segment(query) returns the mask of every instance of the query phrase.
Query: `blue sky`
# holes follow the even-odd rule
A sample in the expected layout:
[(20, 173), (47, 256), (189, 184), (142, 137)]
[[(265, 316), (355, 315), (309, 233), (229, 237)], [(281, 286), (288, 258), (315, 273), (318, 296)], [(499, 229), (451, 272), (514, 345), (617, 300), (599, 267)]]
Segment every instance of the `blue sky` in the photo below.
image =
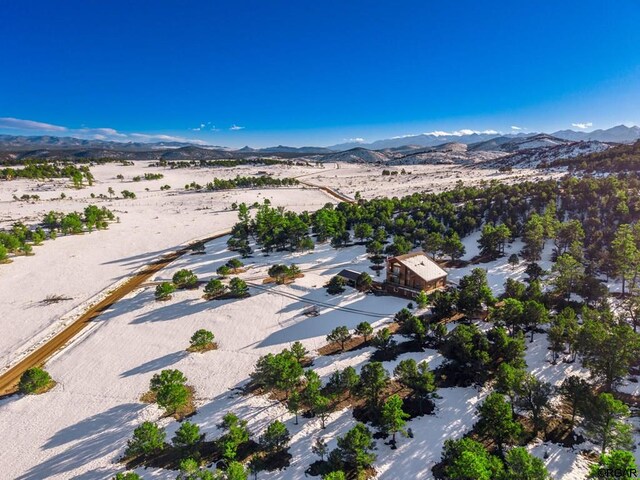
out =
[(640, 122), (640, 5), (637, 0), (595, 1), (446, 2), (414, 1), (214, 1), (151, 1), (4, 1), (0, 18), (0, 133), (70, 135), (118, 140), (197, 139), (210, 144), (231, 146), (330, 145), (357, 137), (369, 141), (392, 136), (464, 129), (510, 132), (513, 126), (535, 131), (553, 131), (581, 123), (587, 130)]

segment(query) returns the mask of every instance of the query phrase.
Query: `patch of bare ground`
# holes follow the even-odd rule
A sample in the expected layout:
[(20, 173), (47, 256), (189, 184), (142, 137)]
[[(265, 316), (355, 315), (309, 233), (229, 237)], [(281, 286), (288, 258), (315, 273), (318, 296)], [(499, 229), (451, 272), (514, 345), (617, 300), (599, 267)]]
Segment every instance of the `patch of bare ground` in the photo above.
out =
[(33, 395), (37, 395), (45, 393), (49, 391), (54, 388), (57, 384), (56, 380), (52, 380), (44, 386), (39, 389), (38, 389), (32, 393)]
[[(170, 416), (179, 421), (183, 420), (194, 415), (197, 410), (195, 406), (195, 390), (191, 385), (187, 385), (188, 394), (187, 401), (183, 406), (178, 408), (173, 413), (168, 412), (165, 416)], [(157, 396), (156, 392), (148, 391), (139, 398), (141, 402), (150, 404), (157, 402)]]
[(288, 285), (294, 283), (296, 279), (302, 278), (304, 277), (304, 273), (299, 273), (292, 277), (288, 277), (282, 280), (272, 277), (269, 276), (264, 279), (263, 279), (262, 283), (265, 284), (275, 283), (279, 285), (283, 284)]
[[(319, 355), (324, 356), (335, 355), (346, 352), (357, 350), (368, 346), (371, 339), (371, 337), (367, 337), (366, 342), (364, 337), (360, 336), (354, 336), (344, 344), (344, 350), (340, 342), (335, 342), (324, 345), (317, 350)], [(394, 322), (385, 326), (394, 334), (398, 332), (401, 326), (396, 322)]]
[(209, 343), (199, 346), (192, 346), (186, 349), (187, 352), (194, 353), (203, 353), (208, 351), (215, 350), (219, 347), (218, 346), (216, 342), (209, 342)]

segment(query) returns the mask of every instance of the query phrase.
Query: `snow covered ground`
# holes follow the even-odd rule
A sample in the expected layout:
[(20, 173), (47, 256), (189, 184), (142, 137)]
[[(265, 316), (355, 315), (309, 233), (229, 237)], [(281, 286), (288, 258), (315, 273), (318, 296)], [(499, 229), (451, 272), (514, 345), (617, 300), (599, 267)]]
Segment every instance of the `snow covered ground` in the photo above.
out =
[[(168, 440), (179, 425), (172, 419), (162, 419), (158, 407), (139, 402), (153, 374), (165, 368), (180, 368), (195, 388), (198, 412), (192, 419), (212, 439), (219, 434), (216, 425), (228, 410), (246, 419), (255, 437), (275, 418), (285, 421), (292, 435), (292, 464), (285, 471), (259, 474), (264, 479), (298, 479), (316, 458), (309, 447), (321, 435), (333, 449), (336, 439), (355, 424), (351, 411), (333, 412), (322, 431), (318, 419), (301, 419), (299, 426), (280, 404), (263, 396), (242, 396), (238, 390), (247, 380), (259, 356), (284, 349), (298, 339), (311, 351), (325, 344), (325, 335), (339, 324), (352, 328), (364, 319), (379, 329), (408, 302), (401, 299), (360, 294), (349, 288), (342, 296), (328, 296), (322, 285), (343, 267), (370, 272), (363, 246), (336, 250), (321, 244), (312, 253), (254, 255), (242, 277), (256, 284), (247, 300), (203, 301), (201, 290), (178, 291), (168, 302), (154, 302), (152, 285), (137, 290), (118, 302), (46, 364), (58, 385), (45, 395), (0, 399), (0, 434), (5, 440), (0, 458), (0, 470), (15, 479), (106, 479), (124, 468), (117, 461), (135, 427), (145, 420), (158, 421), (166, 427)], [(53, 240), (36, 249), (36, 255), (0, 267), (1, 289), (9, 292), (0, 306), (2, 363), (16, 357), (16, 347), (41, 338), (47, 326), (58, 325), (59, 318), (163, 252), (189, 240), (224, 230), (235, 222), (236, 214), (230, 210), (231, 203), (267, 199), (295, 210), (316, 209), (331, 199), (317, 190), (286, 189), (176, 194), (176, 189), (194, 180), (205, 184), (210, 178), (255, 173), (255, 169), (175, 170), (107, 165), (93, 168), (98, 183), (90, 189), (66, 191), (74, 200), (53, 200), (30, 204), (9, 201), (12, 194), (38, 191), (33, 182), (0, 183), (3, 222), (37, 220), (47, 210), (77, 210), (92, 202), (117, 210), (121, 220), (107, 231)], [(444, 439), (461, 437), (475, 422), (475, 408), (488, 392), (471, 388), (440, 389), (435, 414), (411, 420), (414, 439), (399, 438), (397, 451), (378, 441), (376, 468), (380, 479), (410, 478), (431, 479), (431, 468), (440, 458)], [(531, 445), (530, 450), (544, 460), (556, 480), (582, 480), (589, 466), (577, 447), (569, 450), (554, 444)], [(205, 255), (186, 255), (157, 274), (155, 280), (167, 280), (180, 268), (191, 268), (205, 281), (233, 255), (225, 249), (225, 237), (207, 244)], [(586, 375), (577, 362), (552, 365), (545, 335), (537, 334), (527, 350), (528, 369), (541, 379), (557, 384), (568, 374)], [(363, 165), (339, 168), (338, 190), (349, 195), (361, 190), (365, 196), (378, 196), (374, 184), (382, 178)], [(373, 352), (369, 347), (338, 355), (315, 358), (313, 367), (325, 379), (337, 369), (351, 365), (359, 370)], [(507, 277), (522, 278), (524, 265), (511, 268), (505, 260), (523, 246), (517, 241), (507, 246), (507, 256), (484, 265), (494, 292), (499, 294)], [(269, 265), (285, 262), (298, 264), (306, 274), (290, 286), (261, 285)], [(202, 354), (185, 353), (192, 332), (205, 327), (215, 334), (219, 349)], [(325, 170), (277, 166), (277, 176), (309, 175), (303, 179), (335, 186)], [(390, 372), (405, 357), (428, 362), (433, 369), (443, 361), (439, 352), (428, 350), (420, 353), (409, 353), (383, 365)], [(89, 198), (90, 192), (105, 193), (110, 184), (117, 192), (125, 188), (137, 192), (137, 200), (100, 201)], [(164, 180), (120, 183), (114, 176), (122, 171), (126, 178), (149, 171), (165, 173)], [(400, 175), (379, 189), (380, 195), (408, 193), (414, 184), (403, 185)], [(68, 294), (74, 300), (45, 308), (36, 304), (49, 293)], [(173, 479), (177, 472), (139, 469), (144, 478)], [(477, 254), (477, 233), (465, 239), (468, 260)], [(318, 318), (301, 315), (310, 302), (322, 302)], [(426, 189), (445, 187), (436, 180), (425, 173), (421, 180)], [(475, 266), (450, 271), (450, 280), (457, 281)], [(549, 269), (550, 243), (545, 249), (542, 266)], [(50, 198), (60, 197), (60, 185), (50, 192)], [(166, 193), (158, 190), (165, 183), (175, 187)], [(365, 177), (359, 185), (349, 175)]]
[[(230, 208), (233, 202), (252, 202), (268, 199), (276, 206), (284, 206), (295, 211), (314, 210), (334, 200), (322, 191), (307, 188), (250, 190), (193, 193), (184, 191), (184, 185), (195, 180), (203, 184), (215, 177), (232, 177), (257, 172), (257, 167), (200, 170), (152, 168), (143, 162), (127, 167), (111, 164), (92, 167), (97, 182), (92, 186), (79, 190), (68, 188), (64, 181), (42, 183), (30, 180), (0, 181), (0, 227), (7, 227), (17, 220), (29, 225), (40, 222), (44, 214), (50, 211), (80, 211), (90, 204), (108, 207), (119, 217), (119, 222), (111, 224), (108, 230), (73, 236), (62, 236), (34, 248), (35, 256), (14, 258), (12, 263), (0, 265), (0, 291), (5, 292), (0, 308), (0, 372), (81, 314), (90, 303), (94, 303), (117, 283), (134, 271), (182, 244), (229, 229), (237, 220), (237, 213)], [(103, 200), (89, 197), (93, 193), (106, 195), (109, 187), (113, 188), (118, 196), (123, 188), (135, 192), (138, 198), (131, 200)], [(145, 173), (163, 173), (166, 178), (159, 180), (132, 182), (131, 177)], [(12, 195), (20, 196), (25, 193), (41, 195), (42, 200), (34, 203), (12, 201)], [(55, 304), (44, 305), (40, 302), (51, 294), (67, 296), (72, 299)], [(164, 184), (172, 185), (172, 190), (159, 191)], [(115, 178), (119, 173), (125, 176), (124, 183)], [(65, 193), (68, 198), (61, 200), (60, 193)]]

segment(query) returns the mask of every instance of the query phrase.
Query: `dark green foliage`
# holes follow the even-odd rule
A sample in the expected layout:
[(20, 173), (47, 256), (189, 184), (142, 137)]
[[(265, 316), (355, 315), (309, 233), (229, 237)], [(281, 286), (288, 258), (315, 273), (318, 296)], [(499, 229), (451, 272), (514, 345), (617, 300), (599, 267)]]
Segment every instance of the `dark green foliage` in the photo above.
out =
[(237, 298), (243, 298), (249, 295), (249, 288), (245, 281), (239, 278), (235, 277), (230, 280), (229, 286), (229, 293), (232, 297)]
[(356, 334), (364, 337), (364, 341), (366, 342), (373, 332), (373, 328), (372, 327), (368, 322), (364, 321), (363, 321), (356, 326), (355, 332)]
[(630, 367), (640, 354), (640, 336), (628, 324), (609, 321), (604, 318), (600, 318), (587, 314), (578, 337), (578, 351), (583, 360), (583, 365), (589, 369), (593, 378), (602, 384), (606, 391), (611, 391), (629, 372)]
[(192, 336), (190, 340), (190, 347), (194, 349), (202, 349), (207, 347), (213, 344), (215, 338), (213, 333), (205, 329), (200, 329), (195, 332)]
[(481, 254), (494, 258), (504, 253), (505, 244), (511, 238), (511, 233), (508, 227), (503, 224), (495, 225), (488, 223), (483, 226), (480, 239), (478, 241), (480, 248)]
[(303, 369), (295, 355), (290, 351), (285, 349), (280, 354), (268, 354), (260, 358), (257, 363), (255, 371), (251, 375), (255, 383), (269, 390), (272, 389), (288, 392), (298, 383), (300, 378), (303, 374)]
[(334, 470), (354, 470), (357, 472), (361, 472), (375, 461), (376, 457), (372, 452), (375, 447), (375, 443), (371, 433), (365, 425), (359, 423), (343, 436), (337, 438), (337, 447), (329, 456), (330, 462)]
[(217, 440), (218, 447), (219, 447), (223, 457), (228, 461), (233, 461), (236, 457), (238, 447), (249, 440), (250, 434), (245, 420), (240, 420), (234, 413), (226, 413), (218, 427), (226, 432)]
[(331, 279), (327, 285), (327, 293), (334, 295), (343, 293), (345, 289), (345, 280), (341, 277), (335, 276), (331, 278)]
[(207, 183), (206, 188), (211, 191), (241, 188), (281, 187), (295, 186), (299, 184), (298, 180), (294, 178), (277, 178), (267, 175), (263, 175), (258, 177), (250, 176), (245, 177), (241, 176), (237, 176), (232, 179), (224, 179), (214, 178), (212, 182)]
[(545, 466), (543, 461), (532, 455), (524, 447), (515, 447), (508, 451), (505, 457), (505, 467), (504, 480), (512, 479), (527, 480), (551, 480), (551, 477)]
[(481, 310), (483, 304), (491, 305), (495, 300), (487, 282), (486, 271), (480, 268), (474, 268), (471, 273), (460, 280), (458, 287), (458, 293), (457, 306), (458, 310), (468, 316), (473, 315)]
[(116, 474), (113, 478), (113, 480), (142, 480), (142, 477), (137, 474), (134, 472), (126, 472), (124, 473), (120, 473)]
[(381, 351), (388, 352), (392, 350), (396, 347), (397, 343), (393, 338), (390, 330), (386, 326), (377, 332), (372, 339), (372, 344)]
[(584, 410), (584, 419), (582, 425), (586, 433), (593, 442), (599, 444), (602, 452), (606, 453), (608, 448), (621, 449), (629, 449), (633, 447), (633, 439), (631, 431), (631, 427), (626, 421), (630, 414), (629, 408), (622, 402), (616, 399), (609, 393), (602, 393), (593, 397)]
[(20, 392), (26, 394), (34, 394), (38, 393), (50, 385), (53, 380), (52, 379), (48, 372), (41, 368), (37, 367), (32, 367), (25, 371), (20, 378), (19, 385), (18, 387)]
[(129, 457), (143, 455), (147, 455), (162, 450), (164, 446), (166, 434), (164, 429), (153, 423), (148, 421), (143, 423), (134, 430), (132, 439), (128, 440), (125, 456)]
[(155, 300), (168, 300), (175, 291), (175, 286), (171, 283), (167, 282), (163, 282), (156, 286), (155, 293)]
[(198, 278), (191, 270), (185, 269), (181, 269), (174, 274), (172, 279), (173, 284), (178, 288), (193, 288), (197, 287), (198, 282)]
[(382, 406), (381, 410), (380, 421), (383, 431), (392, 434), (392, 442), (395, 443), (396, 437), (396, 433), (402, 429), (406, 423), (406, 420), (411, 416), (402, 410), (403, 402), (401, 397), (396, 394), (393, 394), (386, 399)]
[(172, 414), (188, 403), (190, 393), (187, 387), (181, 384), (171, 384), (163, 386), (157, 391), (156, 400), (159, 406), (166, 410), (167, 413)]
[(205, 298), (210, 299), (216, 298), (224, 294), (227, 288), (222, 282), (221, 280), (217, 279), (212, 279), (207, 282), (204, 289)]
[(502, 463), (498, 457), (490, 455), (481, 443), (465, 437), (458, 440), (449, 439), (445, 440), (442, 458), (442, 463), (444, 467), (445, 478), (448, 480), (495, 480), (501, 478), (503, 471), (503, 467)]
[(150, 381), (150, 390), (157, 393), (160, 389), (166, 386), (171, 385), (183, 385), (187, 383), (187, 379), (182, 372), (176, 369), (166, 369), (157, 374), (153, 375)]
[(180, 426), (172, 439), (172, 444), (177, 447), (189, 448), (195, 446), (203, 440), (205, 435), (201, 433), (198, 425), (185, 421)]
[(267, 426), (267, 428), (259, 440), (260, 446), (266, 451), (271, 453), (284, 450), (286, 447), (290, 439), (290, 435), (284, 423), (277, 420), (275, 420)]
[(579, 377), (574, 375), (566, 377), (560, 387), (559, 391), (566, 402), (570, 405), (571, 411), (571, 425), (573, 426), (576, 416), (580, 411), (584, 411), (589, 405), (591, 398), (591, 387), (586, 381)]
[(633, 480), (633, 478), (637, 478), (637, 474), (631, 474), (632, 471), (637, 473), (638, 469), (636, 465), (634, 456), (632, 452), (621, 450), (613, 450), (608, 454), (601, 455), (598, 463), (591, 466), (589, 479), (596, 479), (606, 477), (605, 472), (609, 471), (628, 472), (623, 476), (616, 476), (620, 480)]
[(513, 418), (512, 407), (504, 398), (504, 396), (498, 393), (490, 393), (483, 403), (477, 408), (477, 412), (480, 417), (476, 425), (476, 430), (481, 434), (494, 441), (498, 448), (499, 452), (502, 452), (505, 445), (514, 443), (519, 437), (522, 431), (521, 425)]
[(335, 342), (340, 344), (342, 352), (344, 350), (344, 346), (346, 342), (350, 340), (352, 336), (349, 330), (346, 326), (339, 326), (332, 330), (332, 332), (328, 335), (326, 337), (327, 342)]
[(490, 345), (486, 335), (480, 331), (475, 324), (468, 325), (460, 324), (448, 334), (442, 347), (442, 353), (453, 365), (455, 369), (463, 379), (468, 380), (480, 381), (486, 374), (486, 368), (490, 361), (489, 349)]
[(354, 390), (358, 396), (365, 398), (369, 406), (378, 406), (380, 395), (390, 379), (388, 373), (380, 362), (370, 362), (362, 367), (360, 375), (360, 379)]

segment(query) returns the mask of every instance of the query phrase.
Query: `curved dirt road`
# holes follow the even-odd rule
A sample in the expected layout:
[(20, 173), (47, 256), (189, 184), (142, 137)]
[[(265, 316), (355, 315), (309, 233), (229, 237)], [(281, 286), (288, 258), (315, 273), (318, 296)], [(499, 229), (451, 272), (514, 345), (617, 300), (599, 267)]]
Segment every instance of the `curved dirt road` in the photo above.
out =
[(231, 234), (229, 230), (202, 239), (194, 241), (179, 249), (163, 256), (148, 265), (138, 272), (133, 274), (125, 283), (116, 288), (102, 300), (89, 308), (75, 321), (69, 325), (9, 369), (0, 377), (0, 397), (11, 394), (15, 392), (21, 375), (29, 368), (42, 365), (46, 360), (63, 347), (92, 321), (119, 300), (142, 285), (146, 280), (181, 256), (189, 252), (194, 245), (208, 242), (226, 235)]

